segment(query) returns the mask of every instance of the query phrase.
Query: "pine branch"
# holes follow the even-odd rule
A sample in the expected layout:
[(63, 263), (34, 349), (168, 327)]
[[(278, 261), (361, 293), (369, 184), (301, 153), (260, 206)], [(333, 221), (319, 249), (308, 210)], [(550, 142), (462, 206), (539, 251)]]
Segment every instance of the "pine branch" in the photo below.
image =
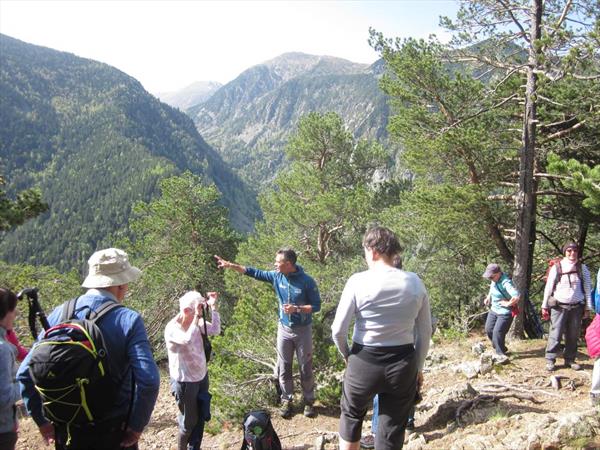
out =
[(554, 26), (552, 32), (548, 34), (550, 38), (553, 38), (559, 28), (560, 28), (567, 17), (567, 14), (570, 9), (572, 4), (572, 0), (568, 0), (565, 5), (563, 9), (562, 13), (559, 19)]
[(460, 119), (456, 120), (450, 125), (441, 129), (438, 134), (439, 135), (444, 134), (452, 129), (457, 127), (463, 123), (475, 118), (492, 110), (497, 109), (517, 96), (517, 94), (515, 93), (496, 104), (486, 108), (483, 108), (476, 112), (470, 115)]
[(571, 127), (567, 129), (559, 131), (548, 136), (545, 140), (545, 142), (549, 141), (550, 140), (557, 139), (569, 134), (574, 131), (583, 126), (586, 122), (586, 120), (582, 120), (582, 121), (577, 123)]
[(511, 18), (511, 19), (514, 23), (519, 29), (521, 31), (522, 35), (521, 37), (528, 43), (530, 44), (531, 42), (529, 37), (526, 31), (523, 27), (519, 21), (514, 15), (511, 9), (508, 5), (504, 0), (498, 0), (498, 1), (503, 7), (505, 11)]

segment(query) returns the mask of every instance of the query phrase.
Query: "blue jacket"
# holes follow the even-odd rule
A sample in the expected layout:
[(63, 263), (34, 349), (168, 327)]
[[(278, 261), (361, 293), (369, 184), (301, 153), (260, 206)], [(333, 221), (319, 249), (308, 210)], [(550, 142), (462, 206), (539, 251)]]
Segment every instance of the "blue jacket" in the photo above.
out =
[[(119, 395), (108, 419), (126, 417), (130, 404), (132, 383), (131, 378), (133, 372), (136, 386), (129, 426), (134, 431), (141, 432), (149, 421), (159, 391), (160, 375), (153, 356), (142, 318), (138, 313), (123, 306), (110, 311), (99, 323), (111, 361), (111, 366), (120, 369), (119, 374), (113, 374), (114, 378), (121, 380)], [(41, 402), (41, 398), (35, 389), (28, 370), (31, 351), (21, 365), (17, 373), (17, 379), (21, 386), (21, 393), (27, 410), (38, 426), (48, 423), (48, 419), (44, 417)], [(91, 307), (94, 311), (106, 302), (116, 301), (109, 292), (100, 290), (91, 290), (78, 299), (75, 314), (81, 320)], [(59, 324), (63, 309), (61, 304), (48, 317), (48, 323), (52, 326)]]
[(312, 305), (312, 313), (320, 312), (321, 304), (321, 298), (316, 283), (313, 278), (306, 274), (301, 266), (296, 265), (296, 271), (288, 274), (287, 276), (277, 271), (264, 271), (247, 266), (245, 274), (258, 280), (268, 282), (272, 284), (274, 288), (280, 304), (279, 313), (279, 319), (282, 324), (289, 327), (307, 325), (312, 323), (312, 314), (297, 313), (289, 314), (283, 313), (282, 305), (288, 303), (296, 305)]

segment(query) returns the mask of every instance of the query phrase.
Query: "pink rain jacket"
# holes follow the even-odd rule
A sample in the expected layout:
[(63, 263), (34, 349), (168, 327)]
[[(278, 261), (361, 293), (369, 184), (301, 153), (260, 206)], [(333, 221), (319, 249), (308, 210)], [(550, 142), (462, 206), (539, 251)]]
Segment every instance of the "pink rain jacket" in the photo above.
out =
[(588, 327), (586, 331), (586, 340), (588, 351), (590, 357), (595, 358), (600, 357), (600, 314), (596, 314), (594, 319)]

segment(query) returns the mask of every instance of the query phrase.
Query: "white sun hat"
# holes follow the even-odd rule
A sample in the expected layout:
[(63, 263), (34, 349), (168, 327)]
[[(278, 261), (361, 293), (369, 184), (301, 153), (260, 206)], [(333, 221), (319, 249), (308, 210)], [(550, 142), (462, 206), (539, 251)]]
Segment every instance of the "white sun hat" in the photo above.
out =
[(190, 291), (185, 294), (179, 299), (180, 310), (183, 314), (184, 309), (190, 308), (195, 310), (197, 306), (205, 301), (204, 297), (197, 291)]
[(113, 248), (96, 251), (88, 260), (89, 272), (82, 284), (83, 288), (99, 288), (123, 285), (137, 280), (141, 274), (141, 270), (136, 267), (132, 266), (129, 262), (127, 253), (122, 250)]

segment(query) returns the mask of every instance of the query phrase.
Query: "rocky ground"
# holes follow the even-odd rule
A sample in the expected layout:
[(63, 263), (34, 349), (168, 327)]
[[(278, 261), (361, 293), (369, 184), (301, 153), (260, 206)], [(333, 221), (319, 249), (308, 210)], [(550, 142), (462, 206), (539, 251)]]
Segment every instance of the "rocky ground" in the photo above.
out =
[[(509, 364), (497, 364), (486, 351), (479, 355), (476, 344), (482, 341), (489, 352), (489, 345), (480, 335), (456, 342), (436, 344), (431, 349), (426, 368), (424, 400), (418, 407), (416, 419), (417, 431), (406, 438), (406, 449), (600, 449), (600, 409), (592, 409), (589, 400), (592, 361), (581, 351), (578, 357), (584, 369), (578, 372), (560, 366), (554, 374), (547, 374), (543, 357), (544, 342), (540, 340), (514, 342), (509, 346), (512, 354)], [(304, 418), (299, 407), (297, 414), (290, 420), (281, 419), (274, 414), (273, 423), (286, 450), (337, 449), (336, 440), (339, 410), (318, 407), (318, 416), (313, 419)], [(151, 422), (140, 440), (140, 449), (176, 450), (176, 409), (165, 378)], [(233, 426), (216, 435), (205, 435), (202, 448), (206, 450), (240, 449), (242, 439), (241, 429)], [(36, 449), (51, 448), (44, 446), (31, 420), (25, 417), (22, 422), (17, 449)], [(365, 420), (364, 431), (368, 431), (369, 422)]]

